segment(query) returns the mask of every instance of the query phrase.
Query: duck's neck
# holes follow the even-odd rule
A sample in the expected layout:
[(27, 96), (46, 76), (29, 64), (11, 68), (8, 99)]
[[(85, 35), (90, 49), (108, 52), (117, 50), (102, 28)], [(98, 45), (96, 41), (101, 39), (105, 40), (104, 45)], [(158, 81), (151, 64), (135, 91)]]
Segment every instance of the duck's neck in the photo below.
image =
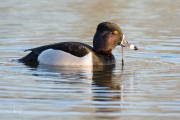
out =
[(95, 52), (100, 53), (107, 54), (108, 55), (112, 55), (112, 50), (109, 46), (109, 36), (108, 38), (109, 33), (106, 31), (102, 31), (100, 32), (96, 32), (96, 33), (93, 39), (93, 47)]
[(95, 52), (104, 54), (108, 55), (112, 55), (112, 50), (106, 50), (108, 51), (102, 50), (98, 50), (100, 51), (95, 51)]

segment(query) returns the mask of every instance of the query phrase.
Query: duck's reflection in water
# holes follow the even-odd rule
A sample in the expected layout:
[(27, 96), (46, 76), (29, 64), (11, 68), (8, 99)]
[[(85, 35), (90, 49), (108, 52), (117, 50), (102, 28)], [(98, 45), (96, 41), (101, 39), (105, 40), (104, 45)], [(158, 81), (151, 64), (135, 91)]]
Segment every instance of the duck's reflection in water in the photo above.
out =
[[(98, 101), (96, 104), (96, 112), (101, 113), (114, 113), (122, 111), (120, 110), (122, 109), (118, 106), (121, 106), (120, 102), (123, 101), (123, 86), (122, 82), (123, 80), (122, 73), (118, 74), (120, 75), (115, 75), (113, 71), (114, 71), (115, 67), (116, 66), (103, 66), (99, 67), (99, 66), (93, 68), (93, 79), (92, 77), (93, 83), (93, 94), (94, 92), (93, 99), (94, 101)], [(112, 117), (104, 115), (105, 116), (97, 116), (97, 118), (108, 119), (115, 119), (118, 117), (112, 116)]]
[[(86, 84), (88, 83), (89, 85), (92, 84), (92, 86), (86, 89), (84, 93), (88, 93), (86, 92), (89, 91), (91, 95), (87, 101), (92, 101), (91, 107), (93, 107), (95, 113), (99, 114), (101, 114), (96, 116), (96, 118), (109, 119), (117, 119), (116, 115), (111, 115), (113, 116), (107, 115), (106, 117), (106, 113), (111, 114), (118, 114), (122, 112), (123, 108), (123, 103), (122, 105), (123, 99), (123, 85), (124, 79), (123, 70), (118, 70), (121, 72), (117, 74), (118, 73), (113, 71), (115, 71), (115, 67), (114, 65), (108, 66), (73, 66), (75, 67), (69, 66), (59, 66), (39, 65), (35, 70), (41, 73), (36, 75), (40, 76), (38, 75), (49, 76), (56, 76), (57, 73), (61, 78), (66, 79), (68, 79), (75, 78), (75, 79), (64, 81), (54, 81), (54, 83), (59, 84), (63, 83), (70, 84), (76, 84), (77, 80), (86, 79)], [(78, 82), (80, 89), (84, 83), (84, 81), (80, 81), (83, 83)], [(132, 77), (131, 75), (131, 83), (129, 84), (133, 84)], [(125, 74), (126, 78), (127, 80), (127, 76)], [(76, 110), (78, 109), (77, 107)]]
[[(76, 82), (79, 78), (79, 80), (83, 79), (87, 79), (92, 81), (92, 71), (93, 67), (91, 66), (56, 66), (40, 64), (41, 65), (39, 65), (35, 67), (33, 67), (33, 71), (36, 71), (32, 74), (38, 76), (47, 76), (52, 77), (50, 76), (56, 77), (60, 77), (59, 80), (61, 84), (63, 80), (61, 79), (70, 79), (72, 78), (76, 79)], [(68, 84), (70, 82), (73, 83), (73, 81), (67, 81)], [(64, 82), (66, 82), (65, 80)], [(57, 84), (57, 81), (56, 82)]]

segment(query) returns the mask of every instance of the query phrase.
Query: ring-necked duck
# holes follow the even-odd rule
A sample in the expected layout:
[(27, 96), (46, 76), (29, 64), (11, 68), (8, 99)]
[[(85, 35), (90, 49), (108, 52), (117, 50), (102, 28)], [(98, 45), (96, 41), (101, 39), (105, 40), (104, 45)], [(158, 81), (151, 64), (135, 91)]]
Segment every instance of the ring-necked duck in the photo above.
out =
[(112, 53), (112, 51), (117, 45), (121, 45), (123, 47), (127, 47), (134, 50), (138, 50), (138, 48), (132, 44), (128, 43), (125, 38), (120, 28), (120, 27), (113, 23), (107, 22), (103, 22), (98, 25), (97, 28), (96, 32), (93, 39), (93, 47), (90, 46), (86, 44), (77, 42), (64, 42), (48, 45), (35, 48), (26, 50), (27, 51), (31, 51), (29, 54), (19, 60), (19, 62), (26, 63), (26, 64), (30, 63), (39, 64), (60, 65), (111, 65), (116, 63), (115, 59)]

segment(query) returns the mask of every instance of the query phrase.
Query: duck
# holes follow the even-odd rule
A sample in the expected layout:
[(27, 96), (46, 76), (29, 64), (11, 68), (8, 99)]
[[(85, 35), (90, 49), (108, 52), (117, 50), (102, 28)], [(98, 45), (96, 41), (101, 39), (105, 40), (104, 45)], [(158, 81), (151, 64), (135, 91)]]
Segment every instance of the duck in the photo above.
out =
[(77, 42), (63, 42), (47, 45), (25, 50), (26, 51), (30, 51), (30, 53), (23, 57), (17, 60), (19, 61), (19, 62), (27, 64), (43, 64), (59, 66), (64, 65), (93, 65), (93, 66), (100, 65), (112, 65), (116, 64), (116, 61), (114, 55), (112, 54), (112, 50), (117, 46), (127, 47), (128, 48), (134, 50), (138, 50), (138, 49), (135, 45), (131, 44), (126, 40), (124, 35), (119, 26), (114, 23), (108, 22), (103, 22), (99, 24), (98, 24), (95, 35), (94, 34), (93, 41), (93, 47), (89, 45), (83, 43)]

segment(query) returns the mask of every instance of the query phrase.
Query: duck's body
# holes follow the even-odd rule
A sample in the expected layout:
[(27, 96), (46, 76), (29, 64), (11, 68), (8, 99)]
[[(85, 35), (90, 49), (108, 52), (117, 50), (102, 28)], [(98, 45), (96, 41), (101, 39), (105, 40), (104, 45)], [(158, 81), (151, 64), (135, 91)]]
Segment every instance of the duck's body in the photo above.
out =
[(43, 46), (37, 48), (25, 50), (27, 51), (31, 51), (31, 53), (20, 59), (19, 60), (20, 62), (27, 63), (34, 63), (38, 64), (39, 63), (43, 64), (56, 65), (104, 65), (115, 64), (115, 59), (113, 55), (109, 55), (102, 53), (98, 53), (94, 52), (93, 47), (89, 46), (89, 45), (77, 42), (61, 42), (63, 43), (59, 43)]
[(112, 50), (118, 45), (125, 46), (135, 50), (137, 50), (137, 47), (128, 43), (125, 39), (123, 34), (119, 27), (115, 24), (114, 23), (104, 22), (105, 23), (100, 23), (97, 28), (96, 34), (95, 34), (93, 42), (93, 47), (90, 46), (86, 44), (77, 42), (65, 42), (48, 45), (26, 50), (27, 51), (31, 51), (29, 54), (19, 60), (19, 61), (27, 64), (30, 63), (40, 64), (59, 65), (112, 65), (116, 63), (114, 56), (112, 54)]

